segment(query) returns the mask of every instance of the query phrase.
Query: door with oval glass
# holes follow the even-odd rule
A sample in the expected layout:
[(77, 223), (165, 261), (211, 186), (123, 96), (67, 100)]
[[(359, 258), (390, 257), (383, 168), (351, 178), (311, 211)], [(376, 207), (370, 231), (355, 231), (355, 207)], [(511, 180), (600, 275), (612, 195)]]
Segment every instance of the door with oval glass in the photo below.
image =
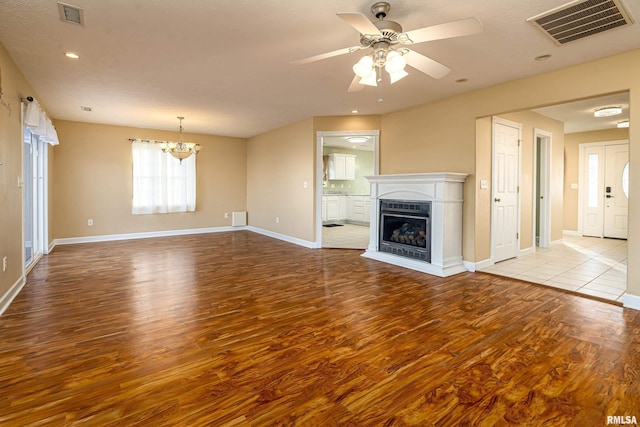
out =
[(628, 185), (629, 163), (629, 144), (605, 145), (605, 188), (604, 211), (604, 237), (627, 239), (628, 210)]

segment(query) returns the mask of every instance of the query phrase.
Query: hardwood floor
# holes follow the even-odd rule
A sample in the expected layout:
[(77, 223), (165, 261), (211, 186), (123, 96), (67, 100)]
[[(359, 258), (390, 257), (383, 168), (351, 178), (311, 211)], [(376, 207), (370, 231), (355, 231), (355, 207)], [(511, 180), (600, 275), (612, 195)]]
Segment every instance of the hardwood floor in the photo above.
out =
[(316, 426), (490, 425), (606, 426), (607, 416), (640, 416), (640, 312), (545, 287), (482, 273), (465, 273), (444, 279), (362, 258), (359, 251), (303, 248), (246, 231), (58, 247), (33, 269), (23, 290), (0, 319), (0, 426), (59, 425), (232, 426), (294, 425)]

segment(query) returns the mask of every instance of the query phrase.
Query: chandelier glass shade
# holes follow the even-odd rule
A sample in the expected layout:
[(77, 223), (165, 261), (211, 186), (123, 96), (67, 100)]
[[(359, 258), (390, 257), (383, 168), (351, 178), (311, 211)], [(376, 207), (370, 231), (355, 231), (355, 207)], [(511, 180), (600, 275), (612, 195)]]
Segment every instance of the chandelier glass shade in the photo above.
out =
[(353, 71), (360, 79), (359, 83), (364, 85), (373, 86), (377, 86), (377, 83), (381, 77), (380, 73), (382, 68), (389, 74), (391, 85), (409, 74), (404, 69), (407, 64), (402, 52), (390, 49), (377, 49), (373, 54), (362, 57), (353, 67)]
[(164, 153), (168, 153), (182, 162), (183, 159), (187, 158), (193, 154), (198, 154), (201, 148), (199, 144), (188, 142), (183, 142), (183, 138), (182, 133), (183, 130), (182, 121), (185, 117), (177, 117), (179, 120), (179, 136), (180, 134), (179, 142), (171, 142), (167, 141), (161, 143), (160, 147)]

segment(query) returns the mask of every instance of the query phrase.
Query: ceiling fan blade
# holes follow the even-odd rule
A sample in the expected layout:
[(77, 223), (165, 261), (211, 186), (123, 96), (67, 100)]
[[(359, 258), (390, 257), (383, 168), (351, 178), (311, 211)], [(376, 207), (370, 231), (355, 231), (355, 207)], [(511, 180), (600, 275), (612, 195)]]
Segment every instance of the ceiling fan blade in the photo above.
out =
[(474, 17), (437, 25), (422, 28), (403, 33), (398, 36), (398, 40), (404, 44), (421, 43), (436, 40), (476, 34), (483, 32), (483, 26), (479, 19)]
[(364, 85), (360, 84), (360, 77), (356, 75), (355, 75), (348, 89), (348, 92), (354, 92), (361, 91), (364, 87)]
[(407, 51), (404, 55), (408, 65), (436, 79), (439, 79), (447, 75), (451, 70), (451, 69), (440, 63), (434, 60), (416, 52), (407, 49)]
[(352, 47), (344, 48), (321, 54), (305, 58), (290, 61), (290, 64), (295, 65), (300, 65), (325, 59), (337, 56), (354, 52), (363, 48), (362, 46), (354, 46)]
[(342, 13), (337, 13), (337, 15), (354, 28), (361, 34), (368, 35), (383, 36), (379, 30), (364, 14), (357, 12), (344, 12)]

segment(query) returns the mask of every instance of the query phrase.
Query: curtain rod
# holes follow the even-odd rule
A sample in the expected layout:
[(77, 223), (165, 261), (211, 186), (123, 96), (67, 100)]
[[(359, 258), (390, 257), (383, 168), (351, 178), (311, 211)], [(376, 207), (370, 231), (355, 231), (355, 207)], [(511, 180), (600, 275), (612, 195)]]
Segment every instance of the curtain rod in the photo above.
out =
[(170, 142), (172, 141), (158, 140), (147, 139), (133, 138), (129, 138), (127, 139), (131, 142), (140, 141), (140, 142), (159, 143), (165, 143)]

